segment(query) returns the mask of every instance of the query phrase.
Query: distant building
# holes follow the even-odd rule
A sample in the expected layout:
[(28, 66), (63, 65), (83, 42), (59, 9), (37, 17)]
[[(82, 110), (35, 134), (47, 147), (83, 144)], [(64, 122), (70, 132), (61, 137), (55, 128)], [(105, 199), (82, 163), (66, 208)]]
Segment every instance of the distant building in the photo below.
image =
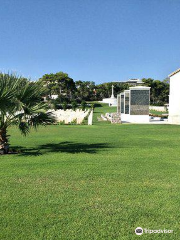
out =
[(48, 97), (55, 100), (58, 98), (58, 95), (56, 94), (52, 95)]
[(180, 69), (178, 69), (169, 75), (170, 79), (170, 87), (169, 104), (169, 113), (168, 122), (172, 124), (180, 124)]
[(142, 80), (138, 79), (130, 79), (127, 81), (125, 82), (130, 86), (139, 86), (144, 84), (144, 82)]
[(140, 86), (144, 85), (144, 82), (142, 80), (138, 79), (130, 79), (126, 81), (114, 81), (117, 83), (121, 83), (125, 84), (125, 83), (129, 85), (131, 87)]

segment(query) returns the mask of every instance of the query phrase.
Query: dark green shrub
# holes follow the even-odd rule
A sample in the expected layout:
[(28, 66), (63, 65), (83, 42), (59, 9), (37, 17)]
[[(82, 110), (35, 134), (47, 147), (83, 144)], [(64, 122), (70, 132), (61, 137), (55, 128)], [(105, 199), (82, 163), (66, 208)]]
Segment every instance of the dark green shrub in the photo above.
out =
[(86, 102), (83, 100), (81, 103), (81, 107), (83, 111), (85, 110), (86, 106)]
[(67, 102), (63, 102), (62, 106), (64, 111), (67, 109)]
[(72, 105), (72, 109), (75, 111), (77, 107), (77, 102), (75, 101), (73, 101), (71, 105)]

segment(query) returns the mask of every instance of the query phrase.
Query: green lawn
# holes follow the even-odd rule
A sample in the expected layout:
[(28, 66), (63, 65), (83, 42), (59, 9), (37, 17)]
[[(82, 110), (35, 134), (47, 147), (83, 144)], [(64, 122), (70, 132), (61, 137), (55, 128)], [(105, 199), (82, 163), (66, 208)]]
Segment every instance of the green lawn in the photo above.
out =
[[(0, 240), (7, 240), (60, 240), (117, 240), (142, 238), (143, 239), (180, 239), (180, 126), (162, 125), (134, 125), (130, 124), (118, 125), (112, 125), (108, 123), (95, 121), (95, 125), (91, 126), (49, 126), (45, 128), (40, 128), (38, 132), (34, 132), (24, 139), (15, 128), (11, 128), (11, 146), (21, 149), (22, 153), (14, 155), (0, 156)], [(135, 235), (134, 230), (139, 226), (143, 228), (156, 229), (174, 229), (174, 234), (144, 234), (140, 237)], [(106, 107), (95, 108), (95, 118), (103, 112), (116, 110)]]
[(154, 110), (150, 110), (150, 113), (156, 115), (168, 114), (168, 112), (166, 111), (162, 112)]

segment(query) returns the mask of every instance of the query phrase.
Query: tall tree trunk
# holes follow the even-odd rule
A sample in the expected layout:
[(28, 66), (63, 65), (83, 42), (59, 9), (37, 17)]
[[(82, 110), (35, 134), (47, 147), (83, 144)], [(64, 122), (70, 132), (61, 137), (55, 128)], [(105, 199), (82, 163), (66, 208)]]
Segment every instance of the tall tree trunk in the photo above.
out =
[(8, 140), (7, 129), (5, 128), (1, 129), (0, 130), (0, 153), (3, 154), (7, 154), (9, 151), (9, 145)]

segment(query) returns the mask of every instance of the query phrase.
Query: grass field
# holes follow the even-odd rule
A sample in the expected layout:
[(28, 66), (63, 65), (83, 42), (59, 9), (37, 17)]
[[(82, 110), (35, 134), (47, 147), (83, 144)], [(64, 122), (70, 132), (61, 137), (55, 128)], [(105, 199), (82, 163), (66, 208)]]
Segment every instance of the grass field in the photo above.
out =
[(150, 113), (155, 115), (159, 115), (168, 114), (168, 112), (166, 111), (162, 112), (153, 110), (150, 110)]
[[(96, 121), (96, 117), (102, 113), (111, 111), (108, 107), (99, 107), (95, 109), (94, 119), (95, 125), (91, 126), (49, 126), (45, 128), (40, 128), (38, 132), (33, 132), (26, 139), (14, 128), (10, 129), (11, 139), (11, 146), (21, 149), (22, 153), (14, 155), (0, 156), (0, 240), (52, 240), (56, 239), (69, 240), (117, 240), (142, 238), (143, 239), (180, 239), (180, 126), (162, 125), (134, 125), (130, 124), (116, 125)], [(172, 229), (174, 234), (145, 234), (137, 237), (134, 232), (136, 227), (155, 229)]]

